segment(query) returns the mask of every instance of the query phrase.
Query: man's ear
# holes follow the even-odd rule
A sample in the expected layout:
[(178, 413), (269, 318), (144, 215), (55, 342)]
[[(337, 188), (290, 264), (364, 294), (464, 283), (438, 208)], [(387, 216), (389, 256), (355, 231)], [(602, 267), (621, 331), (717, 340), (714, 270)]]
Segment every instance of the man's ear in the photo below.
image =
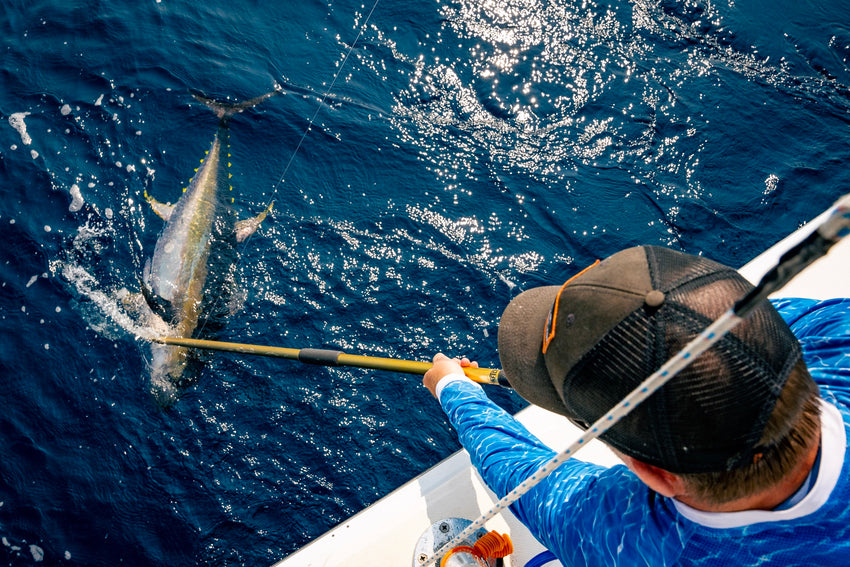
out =
[(678, 497), (686, 495), (685, 485), (680, 476), (660, 468), (643, 462), (634, 458), (626, 457), (625, 463), (647, 486), (656, 492), (666, 497)]

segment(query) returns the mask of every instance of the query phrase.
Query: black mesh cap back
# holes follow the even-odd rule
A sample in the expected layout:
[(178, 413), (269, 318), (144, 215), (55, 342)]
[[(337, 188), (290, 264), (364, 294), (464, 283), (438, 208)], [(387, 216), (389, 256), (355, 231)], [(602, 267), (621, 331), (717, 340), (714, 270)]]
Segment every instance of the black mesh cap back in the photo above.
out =
[[(627, 455), (675, 473), (709, 472), (735, 469), (749, 462), (790, 371), (801, 356), (799, 344), (775, 309), (766, 300), (733, 330), (601, 437)], [(645, 247), (653, 287), (666, 295), (659, 308), (640, 307), (616, 326), (572, 367), (564, 380), (563, 397), (569, 415), (584, 426), (599, 418), (742, 297), (752, 286), (734, 270), (709, 260), (662, 248)]]

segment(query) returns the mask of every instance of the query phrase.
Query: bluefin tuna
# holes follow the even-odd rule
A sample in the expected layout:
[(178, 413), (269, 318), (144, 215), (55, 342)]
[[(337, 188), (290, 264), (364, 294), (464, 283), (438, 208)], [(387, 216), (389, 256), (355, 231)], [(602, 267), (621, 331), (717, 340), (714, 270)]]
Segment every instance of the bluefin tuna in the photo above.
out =
[[(236, 246), (255, 232), (269, 211), (272, 205), (256, 217), (238, 221), (231, 205), (228, 140), (230, 119), (233, 115), (256, 105), (278, 92), (274, 91), (238, 104), (226, 104), (196, 95), (197, 99), (207, 105), (219, 118), (218, 128), (211, 146), (181, 197), (175, 205), (161, 203), (146, 194), (146, 198), (156, 213), (165, 220), (166, 224), (156, 243), (153, 255), (145, 264), (142, 280), (142, 290), (149, 307), (173, 327), (174, 337), (196, 337), (211, 331), (227, 303), (226, 290), (233, 287)], [(168, 406), (175, 401), (181, 388), (192, 377), (184, 375), (191, 357), (185, 348), (153, 343), (151, 347), (150, 376), (152, 392), (161, 405)]]

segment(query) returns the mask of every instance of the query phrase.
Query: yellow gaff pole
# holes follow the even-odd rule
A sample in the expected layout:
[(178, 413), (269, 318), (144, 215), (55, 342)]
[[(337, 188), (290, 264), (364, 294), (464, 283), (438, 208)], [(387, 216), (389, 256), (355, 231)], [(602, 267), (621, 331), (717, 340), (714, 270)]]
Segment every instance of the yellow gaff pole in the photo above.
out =
[[(334, 350), (306, 348), (299, 349), (176, 337), (162, 337), (153, 339), (156, 342), (167, 345), (206, 350), (214, 350), (295, 360), (308, 364), (327, 366), (345, 366), (423, 375), (432, 367), (432, 363), (407, 360), (350, 354)], [(464, 372), (471, 380), (484, 384), (510, 386), (499, 369), (465, 367)]]

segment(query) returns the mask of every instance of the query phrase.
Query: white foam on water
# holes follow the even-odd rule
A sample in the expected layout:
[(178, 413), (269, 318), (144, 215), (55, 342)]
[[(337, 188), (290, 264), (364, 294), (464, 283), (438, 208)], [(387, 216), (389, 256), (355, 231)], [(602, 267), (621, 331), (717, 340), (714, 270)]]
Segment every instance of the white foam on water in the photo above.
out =
[(35, 562), (39, 562), (43, 561), (44, 557), (44, 553), (43, 549), (38, 546), (32, 543), (29, 547), (30, 552)]
[(94, 104), (96, 106), (101, 106), (104, 96), (104, 94), (101, 94), (97, 99)]
[[(149, 341), (156, 337), (172, 334), (173, 330), (159, 317), (152, 312), (140, 292), (133, 293), (124, 288), (117, 289), (108, 287), (101, 282), (84, 267), (72, 259), (58, 259), (50, 262), (50, 270), (52, 274), (62, 277), (83, 301), (75, 302), (75, 310), (79, 312), (91, 329), (108, 338), (117, 339), (129, 333), (137, 338)], [(110, 228), (92, 227), (88, 223), (79, 227), (73, 243), (74, 249), (86, 253), (97, 250), (98, 239), (108, 232)], [(55, 311), (59, 312), (61, 308), (57, 307)]]
[(87, 309), (83, 314), (90, 327), (96, 332), (105, 336), (117, 338), (122, 330), (144, 340), (148, 340), (169, 334), (169, 327), (148, 309), (141, 294), (133, 294), (125, 288), (117, 290), (103, 290), (98, 287), (99, 283), (84, 267), (73, 263), (60, 263), (54, 267), (75, 289), (79, 295), (87, 298), (96, 309)]
[(84, 202), (79, 186), (77, 184), (73, 184), (70, 189), (70, 193), (72, 197), (72, 201), (70, 205), (68, 210), (71, 212), (76, 212), (80, 210)]
[(9, 116), (8, 120), (10, 124), (20, 135), (24, 145), (30, 145), (33, 141), (27, 132), (27, 128), (24, 119), (32, 113), (28, 112), (20, 112), (18, 113), (14, 113)]
[(64, 116), (66, 116), (71, 113), (72, 110), (69, 104), (65, 104), (60, 108), (60, 113)]
[(31, 277), (26, 285), (27, 289), (28, 288), (36, 282), (39, 276), (37, 275), (35, 275)]

